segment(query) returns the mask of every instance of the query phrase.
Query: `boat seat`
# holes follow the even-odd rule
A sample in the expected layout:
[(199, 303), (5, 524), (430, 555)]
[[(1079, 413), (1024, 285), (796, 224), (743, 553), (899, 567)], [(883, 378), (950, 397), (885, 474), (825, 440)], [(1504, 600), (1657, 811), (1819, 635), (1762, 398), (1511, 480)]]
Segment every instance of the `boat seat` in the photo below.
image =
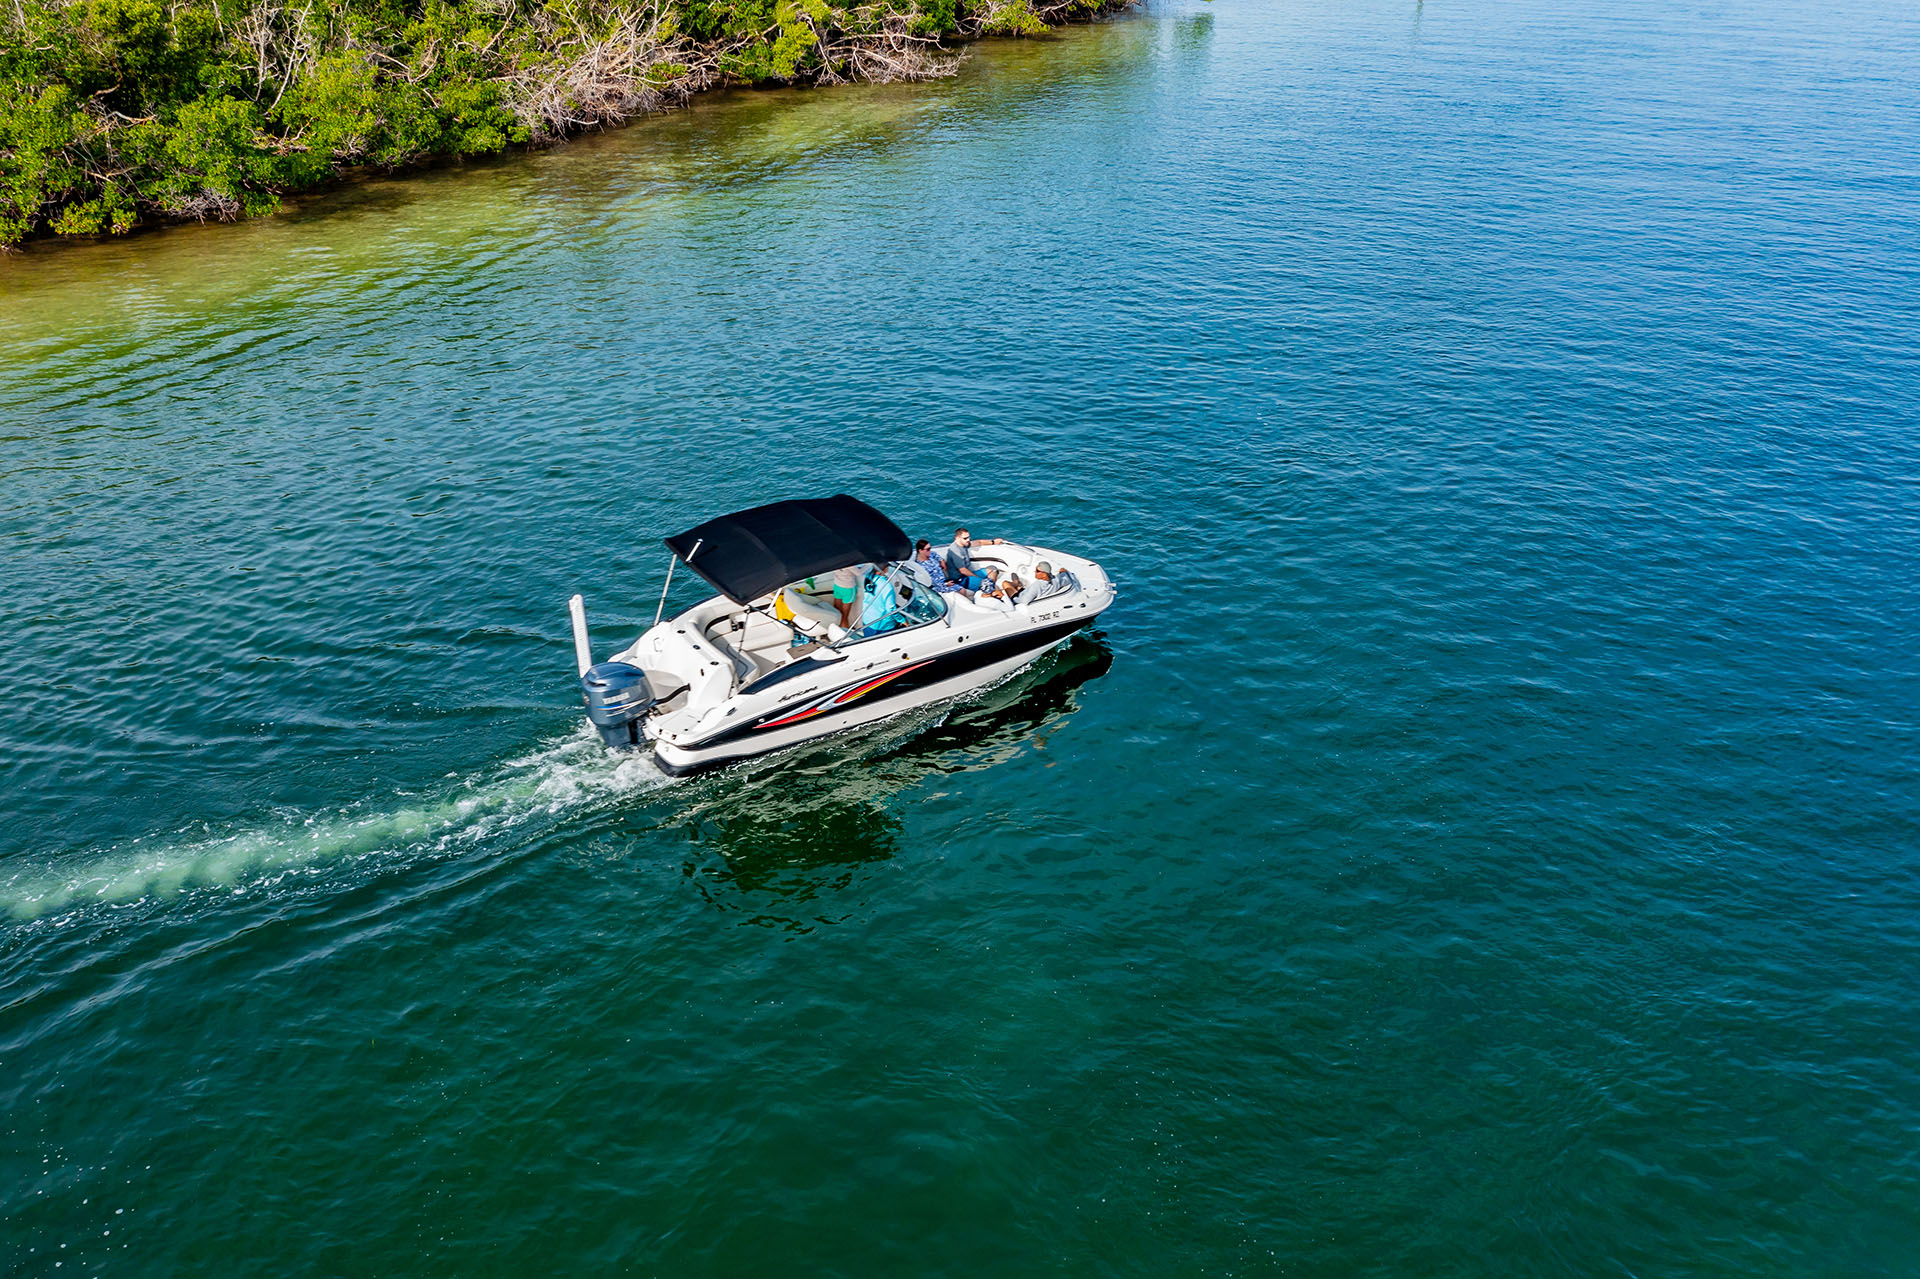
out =
[(802, 631), (811, 634), (823, 632), (827, 626), (839, 624), (839, 612), (829, 603), (823, 603), (818, 598), (809, 596), (789, 587), (776, 596), (775, 615), (789, 621)]
[(1010, 612), (1014, 606), (1010, 603), (983, 596), (977, 596), (971, 599), (955, 591), (949, 597), (949, 605), (963, 610), (987, 614)]
[(751, 633), (751, 625), (744, 626), (736, 625), (733, 618), (723, 618), (707, 629), (707, 637), (719, 651), (727, 657), (734, 669), (737, 683), (744, 684), (760, 674), (759, 665), (746, 650), (748, 646), (747, 636)]

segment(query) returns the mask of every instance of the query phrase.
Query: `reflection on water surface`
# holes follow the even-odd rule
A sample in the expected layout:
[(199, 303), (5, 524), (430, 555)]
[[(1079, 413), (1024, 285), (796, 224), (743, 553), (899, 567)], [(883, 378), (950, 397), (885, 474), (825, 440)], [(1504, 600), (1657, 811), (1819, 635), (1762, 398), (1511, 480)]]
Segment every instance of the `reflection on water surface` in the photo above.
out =
[[(694, 804), (668, 820), (719, 861), (689, 861), (688, 871), (717, 906), (753, 911), (757, 921), (804, 928), (827, 920), (819, 915), (791, 919), (786, 912), (809, 909), (849, 884), (860, 865), (889, 860), (898, 853), (904, 828), (891, 806), (913, 787), (954, 775), (988, 770), (1025, 750), (1043, 751), (1052, 732), (1077, 709), (1079, 688), (1109, 671), (1115, 659), (1097, 630), (1079, 635), (990, 690), (861, 731), (738, 766), (692, 784), (702, 793)], [(997, 807), (989, 791), (979, 792), (983, 811)]]

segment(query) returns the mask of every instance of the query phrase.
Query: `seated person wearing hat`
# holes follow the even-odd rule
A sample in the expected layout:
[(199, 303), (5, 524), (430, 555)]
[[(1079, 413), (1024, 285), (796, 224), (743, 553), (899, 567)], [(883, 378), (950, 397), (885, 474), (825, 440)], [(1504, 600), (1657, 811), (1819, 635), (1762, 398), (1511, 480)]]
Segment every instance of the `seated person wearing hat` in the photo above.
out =
[(1025, 585), (1014, 597), (1015, 604), (1026, 605), (1068, 591), (1078, 585), (1077, 580), (1070, 571), (1053, 569), (1047, 561), (1041, 560), (1034, 566), (1034, 582)]

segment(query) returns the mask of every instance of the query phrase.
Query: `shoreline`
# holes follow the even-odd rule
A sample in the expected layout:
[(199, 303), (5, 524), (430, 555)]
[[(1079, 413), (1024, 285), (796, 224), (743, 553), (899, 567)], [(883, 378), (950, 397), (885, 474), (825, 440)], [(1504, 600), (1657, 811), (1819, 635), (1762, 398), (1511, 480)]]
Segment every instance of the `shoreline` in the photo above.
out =
[[(462, 82), (492, 96), (486, 130), (452, 133), (473, 120), (450, 94), (421, 93), (444, 126), (437, 144), (401, 151), (375, 149), (382, 132), (398, 133), (397, 108), (377, 98), (381, 92), (410, 93), (412, 81), (393, 73), (379, 81), (368, 51), (355, 47), (341, 56), (361, 68), (345, 99), (353, 132), (344, 133), (309, 100), (342, 98), (327, 56), (287, 68), (266, 114), (239, 98), (206, 96), (175, 110), (166, 124), (157, 112), (139, 119), (104, 104), (102, 89), (56, 126), (47, 104), (72, 103), (62, 75), (84, 88), (84, 69), (42, 75), (55, 81), (33, 102), (22, 95), (36, 87), (0, 58), (0, 161), (0, 257), (57, 244), (92, 244), (189, 224), (237, 223), (382, 179), (454, 169), (530, 153), (680, 109), (711, 94), (908, 83), (952, 78), (974, 45), (991, 38), (1034, 39), (1136, 8), (1138, 0), (999, 0), (979, 9), (949, 8), (945, 26), (927, 32), (916, 0), (903, 12), (878, 4), (855, 10), (833, 10), (822, 0), (783, 3), (780, 35), (756, 64), (751, 44), (695, 44), (677, 32), (673, 12), (654, 0), (644, 9), (619, 9), (582, 58), (548, 65), (553, 74), (522, 93), (528, 76)], [(154, 169), (144, 189), (129, 179), (124, 153), (144, 155)], [(434, 65), (438, 57), (431, 39), (415, 60)], [(509, 15), (488, 47), (513, 26)], [(151, 138), (170, 127), (162, 149)], [(291, 126), (290, 134), (273, 136), (273, 126)], [(753, 36), (767, 45), (772, 29)]]

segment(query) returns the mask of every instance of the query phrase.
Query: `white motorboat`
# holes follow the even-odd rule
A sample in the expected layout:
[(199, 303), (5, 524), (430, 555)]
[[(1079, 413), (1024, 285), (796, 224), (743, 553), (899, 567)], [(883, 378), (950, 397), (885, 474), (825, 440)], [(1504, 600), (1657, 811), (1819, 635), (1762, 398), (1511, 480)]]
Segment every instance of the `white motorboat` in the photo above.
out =
[[(1018, 604), (933, 588), (905, 533), (887, 517), (854, 497), (777, 502), (711, 520), (665, 541), (671, 553), (662, 611), (675, 565), (684, 563), (720, 593), (652, 626), (627, 648), (598, 665), (592, 662), (582, 596), (571, 599), (575, 648), (587, 713), (610, 747), (625, 750), (652, 749), (663, 772), (685, 774), (857, 727), (992, 684), (1026, 665), (1086, 625), (1114, 602), (1115, 588), (1103, 569), (1090, 559), (1053, 549), (1009, 543), (972, 547), (973, 563), (1036, 586)], [(853, 570), (857, 595), (844, 614), (833, 600), (834, 571)]]

